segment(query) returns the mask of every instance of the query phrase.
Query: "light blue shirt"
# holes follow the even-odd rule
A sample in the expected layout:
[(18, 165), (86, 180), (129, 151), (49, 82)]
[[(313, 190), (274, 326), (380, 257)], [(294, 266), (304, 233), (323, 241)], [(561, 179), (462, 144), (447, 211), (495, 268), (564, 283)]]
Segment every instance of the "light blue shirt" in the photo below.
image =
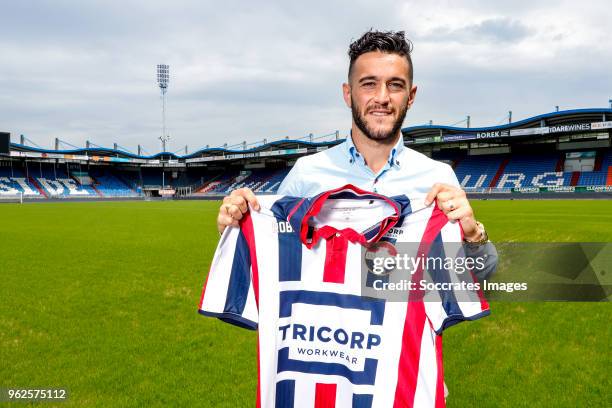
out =
[[(350, 136), (344, 142), (329, 149), (307, 156), (300, 157), (279, 187), (277, 194), (286, 196), (303, 197), (311, 197), (323, 192), (349, 184), (352, 184), (362, 189), (388, 196), (405, 195), (417, 206), (422, 204), (426, 195), (435, 183), (443, 183), (460, 187), (459, 183), (453, 170), (448, 164), (434, 160), (405, 146), (401, 136), (391, 150), (387, 162), (383, 168), (375, 174), (367, 165), (363, 157), (356, 148)], [(485, 256), (485, 267), (474, 273), (483, 280), (496, 270), (498, 256), (495, 246), (489, 243), (475, 247), (466, 246), (466, 254), (471, 257)]]
[(434, 183), (439, 182), (459, 186), (457, 179), (451, 167), (447, 164), (433, 160), (422, 154), (404, 146), (401, 136), (390, 152), (387, 162), (381, 170), (375, 173), (367, 165), (363, 157), (356, 148), (350, 136), (344, 142), (331, 148), (312, 155), (299, 158), (278, 189), (278, 194), (301, 197), (309, 197), (348, 184), (352, 184), (365, 190), (379, 193), (388, 196), (405, 195), (412, 200), (423, 199)]

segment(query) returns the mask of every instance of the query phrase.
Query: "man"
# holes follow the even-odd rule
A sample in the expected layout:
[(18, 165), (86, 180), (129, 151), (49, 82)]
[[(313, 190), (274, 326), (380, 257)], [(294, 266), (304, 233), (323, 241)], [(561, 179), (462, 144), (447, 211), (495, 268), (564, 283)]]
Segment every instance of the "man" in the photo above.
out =
[[(488, 242), (487, 235), (482, 224), (476, 221), (473, 210), (451, 167), (444, 163), (438, 162), (404, 146), (401, 127), (407, 112), (415, 101), (417, 87), (413, 83), (413, 66), (410, 54), (412, 49), (410, 41), (405, 39), (404, 32), (391, 32), (369, 31), (350, 45), (349, 52), (350, 61), (347, 82), (342, 85), (344, 99), (352, 114), (351, 136), (343, 143), (325, 151), (298, 159), (278, 190), (278, 194), (299, 197), (308, 197), (349, 183), (366, 190), (389, 196), (404, 194), (413, 200), (417, 197), (423, 197), (423, 205), (429, 205), (437, 199), (437, 204), (450, 220), (461, 222), (465, 241), (471, 243), (469, 256), (484, 256), (487, 261), (484, 268), (476, 272), (479, 278), (487, 277), (496, 267), (497, 255), (494, 246)], [(228, 226), (238, 226), (239, 221), (248, 210), (248, 203), (254, 210), (259, 210), (259, 205), (253, 192), (248, 187), (233, 191), (223, 199), (217, 219), (217, 226), (220, 233)]]

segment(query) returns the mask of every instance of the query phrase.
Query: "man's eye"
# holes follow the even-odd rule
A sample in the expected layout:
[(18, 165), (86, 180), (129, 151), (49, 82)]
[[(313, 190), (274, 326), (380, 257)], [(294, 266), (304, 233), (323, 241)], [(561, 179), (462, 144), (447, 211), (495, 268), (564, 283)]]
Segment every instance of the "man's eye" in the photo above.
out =
[(373, 82), (369, 81), (371, 82), (366, 82), (362, 83), (362, 86), (367, 88), (371, 88), (375, 86), (375, 82)]
[(390, 83), (389, 86), (392, 89), (403, 89), (404, 87), (402, 83), (394, 82), (395, 83)]

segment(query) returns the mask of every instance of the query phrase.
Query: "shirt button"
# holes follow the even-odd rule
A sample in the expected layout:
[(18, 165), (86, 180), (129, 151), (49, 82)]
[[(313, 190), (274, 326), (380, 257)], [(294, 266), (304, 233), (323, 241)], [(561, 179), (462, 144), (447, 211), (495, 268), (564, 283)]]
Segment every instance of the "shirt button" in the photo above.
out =
[(340, 237), (342, 235), (340, 233), (336, 233), (335, 235), (336, 237)]

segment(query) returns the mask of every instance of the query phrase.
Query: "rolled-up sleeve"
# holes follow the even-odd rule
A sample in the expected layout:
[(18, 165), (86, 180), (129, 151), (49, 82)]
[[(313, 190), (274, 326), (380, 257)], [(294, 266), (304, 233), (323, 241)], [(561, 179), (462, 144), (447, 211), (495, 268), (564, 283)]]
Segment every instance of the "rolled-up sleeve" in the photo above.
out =
[(480, 263), (475, 261), (478, 259), (482, 259), (482, 267), (474, 268), (473, 272), (479, 281), (490, 278), (496, 270), (498, 262), (498, 254), (495, 245), (489, 241), (486, 244), (480, 245), (465, 244), (465, 257), (474, 259), (474, 264), (479, 265)]

